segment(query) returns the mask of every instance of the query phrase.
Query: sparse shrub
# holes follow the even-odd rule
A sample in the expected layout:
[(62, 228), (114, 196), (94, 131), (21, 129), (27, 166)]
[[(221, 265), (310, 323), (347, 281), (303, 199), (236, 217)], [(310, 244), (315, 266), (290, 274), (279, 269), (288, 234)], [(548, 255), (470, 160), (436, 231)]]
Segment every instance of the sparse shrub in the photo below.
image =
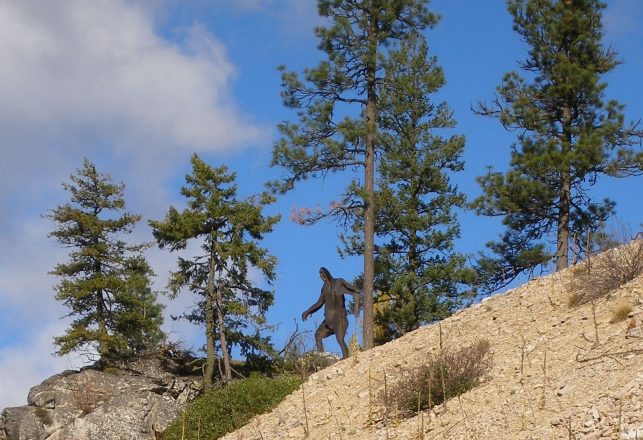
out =
[(42, 407), (37, 407), (35, 410), (35, 415), (42, 425), (49, 425), (53, 424), (53, 421), (51, 417), (50, 412), (46, 409)]
[(304, 353), (303, 358), (308, 373), (316, 372), (328, 367), (334, 364), (340, 360), (340, 357), (332, 353), (322, 353), (315, 351)]
[(121, 375), (121, 371), (120, 369), (113, 366), (107, 366), (102, 369), (102, 372), (109, 375), (116, 376)]
[(253, 375), (246, 379), (236, 380), (224, 387), (216, 389), (201, 396), (190, 405), (183, 415), (179, 416), (163, 433), (163, 440), (179, 440), (216, 439), (243, 426), (254, 416), (270, 410), (280, 402), (289, 394), (298, 388), (301, 383), (301, 379), (293, 375), (270, 378), (258, 375)]
[(360, 345), (359, 344), (357, 333), (355, 331), (351, 337), (349, 341), (349, 352), (351, 357), (362, 351), (362, 349)]
[(153, 357), (157, 357), (161, 359), (162, 365), (165, 370), (175, 375), (181, 376), (202, 375), (204, 367), (205, 359), (201, 359), (197, 357), (181, 342), (168, 341), (163, 344), (155, 351), (152, 351), (148, 354)]
[(282, 359), (278, 366), (278, 370), (286, 374), (295, 374), (302, 378), (306, 378), (311, 374), (321, 370), (339, 361), (340, 357), (330, 353), (322, 353), (315, 351), (308, 351), (308, 352), (297, 354), (292, 353)]
[(570, 294), (568, 298), (567, 303), (569, 307), (574, 307), (580, 304), (583, 300), (583, 295), (576, 291), (575, 291)]
[(632, 239), (633, 235), (626, 226), (619, 225), (603, 235), (601, 240), (598, 244), (602, 253), (588, 260), (572, 269), (572, 295), (567, 303), (571, 307), (586, 303), (609, 294), (616, 289), (635, 278), (643, 273), (643, 239)]
[(79, 387), (73, 390), (74, 406), (82, 412), (82, 416), (89, 414), (107, 399), (106, 393), (94, 387), (91, 379), (84, 377), (82, 382)]
[(626, 320), (633, 309), (632, 309), (631, 305), (627, 304), (622, 304), (616, 308), (612, 311), (612, 315), (609, 323), (615, 323), (622, 322)]
[(312, 350), (308, 331), (299, 331), (298, 328), (292, 333), (283, 349), (273, 357), (275, 371), (284, 374), (294, 374), (305, 379), (309, 374), (317, 371), (330, 365), (324, 357), (317, 352)]
[(402, 379), (392, 386), (388, 392), (388, 396), (382, 395), (381, 400), (396, 408), (400, 417), (411, 417), (421, 411), (442, 403), (452, 398), (460, 395), (476, 387), (480, 382), (484, 374), (488, 372), (492, 365), (492, 358), (490, 350), (490, 343), (486, 340), (481, 340), (473, 344), (462, 348), (456, 351), (444, 350), (440, 356), (430, 358), (426, 364), (416, 369), (403, 372)]

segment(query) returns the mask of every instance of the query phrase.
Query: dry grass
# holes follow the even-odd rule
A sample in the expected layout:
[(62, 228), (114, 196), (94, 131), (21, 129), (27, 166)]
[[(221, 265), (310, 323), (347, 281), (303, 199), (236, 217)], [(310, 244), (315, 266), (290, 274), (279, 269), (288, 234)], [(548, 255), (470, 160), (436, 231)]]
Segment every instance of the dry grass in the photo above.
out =
[(109, 398), (106, 393), (98, 389), (91, 379), (84, 378), (79, 387), (73, 390), (73, 401), (76, 408), (81, 411), (83, 416), (89, 414)]
[(621, 246), (607, 251), (596, 257), (577, 266), (572, 269), (573, 279), (572, 277), (571, 293), (568, 299), (568, 305), (572, 307), (590, 302), (597, 299), (608, 295), (621, 286), (643, 273), (643, 239), (637, 239)]
[(567, 305), (570, 307), (574, 307), (580, 304), (583, 300), (583, 295), (576, 291), (573, 291), (569, 296), (567, 301)]
[(610, 319), (610, 323), (617, 323), (622, 322), (628, 319), (629, 315), (633, 310), (632, 306), (628, 304), (621, 304), (615, 308), (612, 312), (611, 318)]
[(425, 409), (429, 409), (450, 399), (458, 396), (477, 386), (481, 381), (483, 376), (491, 369), (492, 363), (490, 344), (487, 340), (481, 340), (473, 344), (454, 351), (445, 349), (440, 355), (429, 359), (427, 363), (414, 370), (402, 372), (402, 379), (385, 391), (379, 400), (387, 402), (396, 409), (396, 414), (403, 418), (410, 417)]

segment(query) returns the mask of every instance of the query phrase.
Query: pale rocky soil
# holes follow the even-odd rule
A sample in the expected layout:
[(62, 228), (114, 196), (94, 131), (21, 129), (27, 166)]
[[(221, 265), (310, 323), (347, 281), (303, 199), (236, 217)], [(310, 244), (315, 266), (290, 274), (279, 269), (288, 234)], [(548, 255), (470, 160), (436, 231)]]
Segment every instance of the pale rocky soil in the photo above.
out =
[[(595, 302), (595, 320), (591, 304), (570, 308), (567, 304), (571, 288), (572, 269), (531, 281), (520, 287), (492, 297), (445, 320), (440, 324), (422, 328), (400, 339), (338, 363), (309, 377), (302, 387), (286, 399), (272, 412), (256, 417), (243, 429), (225, 436), (225, 440), (316, 439), (590, 439), (643, 439), (643, 275)], [(439, 352), (440, 326), (444, 346), (454, 350), (484, 338), (490, 341), (494, 367), (480, 386), (447, 403), (410, 419), (397, 420), (394, 409), (390, 408), (388, 419), (381, 396), (385, 374), (388, 387), (396, 382), (404, 369), (418, 366)], [(615, 308), (623, 304), (631, 304), (633, 311), (625, 322), (609, 323)]]

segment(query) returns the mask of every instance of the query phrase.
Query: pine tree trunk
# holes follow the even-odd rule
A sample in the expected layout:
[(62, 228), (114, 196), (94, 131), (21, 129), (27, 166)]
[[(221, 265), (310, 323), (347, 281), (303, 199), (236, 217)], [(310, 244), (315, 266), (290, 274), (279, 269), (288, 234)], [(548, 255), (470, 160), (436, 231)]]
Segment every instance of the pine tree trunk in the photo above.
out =
[(222, 306), (221, 308), (222, 299), (220, 291), (215, 288), (215, 300), (217, 312), (217, 322), (219, 334), (219, 340), (221, 348), (224, 366), (224, 382), (227, 383), (232, 380), (232, 372), (230, 355), (227, 344), (227, 340), (225, 334), (225, 328), (224, 324)]
[(211, 264), (210, 271), (210, 278), (208, 284), (208, 290), (206, 296), (206, 308), (205, 312), (206, 330), (206, 365), (204, 381), (204, 385), (206, 390), (212, 389), (213, 384), (215, 361), (216, 363), (216, 353), (214, 343), (214, 325), (215, 317), (214, 292), (214, 268)]
[(418, 264), (418, 244), (417, 231), (411, 229), (410, 233), (409, 242), (407, 281), (408, 297), (410, 301), (413, 301), (414, 307), (413, 306), (414, 315), (410, 321), (411, 325), (407, 320), (407, 325), (404, 329), (404, 333), (414, 330), (419, 326), (419, 310), (417, 298), (415, 296), (416, 279)]
[[(226, 384), (232, 380), (232, 376), (230, 356), (228, 349), (225, 333), (225, 329), (223, 317), (222, 302), (222, 298), (220, 290), (215, 285), (214, 279), (215, 271), (215, 263), (213, 258), (210, 259), (210, 268), (208, 286), (208, 296), (213, 302), (211, 309), (213, 314), (216, 309), (216, 315), (217, 327), (219, 335), (219, 341), (223, 358), (224, 370), (224, 375), (223, 380)], [(214, 327), (214, 317), (212, 317), (212, 327)], [(214, 333), (212, 332), (212, 338), (214, 337)]]
[(109, 353), (107, 348), (106, 339), (107, 334), (106, 319), (106, 313), (104, 299), (102, 290), (99, 290), (97, 297), (97, 323), (99, 335), (98, 345), (98, 349), (101, 361), (106, 362), (108, 361)]
[(558, 225), (557, 238), (556, 267), (556, 271), (559, 271), (568, 267), (569, 233), (570, 207), (570, 194), (571, 188), (569, 170), (563, 173), (561, 184)]
[(376, 73), (377, 35), (375, 18), (371, 18), (371, 25), (369, 29), (369, 58), (367, 64), (367, 102), (365, 112), (366, 125), (365, 154), (365, 187), (366, 193), (364, 227), (364, 304), (363, 327), (363, 343), (364, 349), (374, 348), (374, 331), (373, 318), (374, 252), (375, 217), (374, 191), (375, 157), (377, 100), (376, 89)]
[[(97, 319), (97, 325), (99, 334), (98, 345), (99, 356), (101, 361), (108, 362), (109, 352), (106, 341), (107, 331), (106, 318), (107, 320), (106, 314), (105, 299), (101, 288), (97, 293), (96, 315)], [(95, 274), (102, 274), (102, 265), (100, 261), (94, 261), (94, 270)], [(99, 212), (98, 210), (94, 210), (95, 217), (97, 217)], [(98, 241), (93, 241), (93, 246), (98, 246)]]
[(571, 179), (569, 165), (569, 155), (572, 140), (570, 131), (571, 117), (571, 109), (566, 105), (563, 109), (563, 134), (564, 140), (562, 146), (562, 151), (563, 163), (561, 173), (561, 183), (559, 201), (557, 237), (556, 262), (556, 272), (568, 267), (569, 237), (570, 206), (571, 204)]

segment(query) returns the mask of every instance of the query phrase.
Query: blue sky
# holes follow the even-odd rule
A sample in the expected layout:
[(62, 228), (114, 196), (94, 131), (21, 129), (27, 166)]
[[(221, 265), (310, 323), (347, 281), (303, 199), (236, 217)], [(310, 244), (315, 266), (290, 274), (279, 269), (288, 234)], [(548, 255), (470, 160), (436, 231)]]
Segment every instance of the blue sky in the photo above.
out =
[[(189, 155), (195, 151), (213, 165), (226, 164), (237, 173), (241, 194), (259, 192), (264, 182), (278, 176), (280, 171), (268, 167), (272, 145), (278, 137), (276, 125), (295, 116), (281, 106), (278, 64), (298, 71), (320, 60), (312, 28), (320, 23), (314, 0), (61, 0), (53, 3), (34, 0), (7, 0), (0, 3), (0, 201), (0, 310), (0, 407), (24, 404), (28, 388), (55, 372), (81, 365), (83, 359), (52, 357), (52, 338), (65, 330), (64, 309), (53, 299), (54, 278), (46, 274), (56, 263), (66, 259), (66, 252), (46, 237), (53, 227), (41, 215), (67, 198), (60, 184), (88, 157), (100, 170), (125, 183), (128, 209), (148, 219), (161, 219), (170, 204), (181, 206), (178, 190), (189, 167)], [(448, 101), (459, 124), (453, 132), (466, 135), (465, 170), (452, 178), (471, 198), (480, 193), (474, 177), (484, 173), (487, 165), (506, 166), (511, 138), (496, 121), (472, 115), (470, 108), (476, 101), (490, 99), (504, 72), (516, 68), (516, 61), (525, 57), (525, 49), (513, 30), (503, 1), (432, 0), (429, 7), (443, 16), (441, 22), (427, 34), (431, 52), (445, 70), (447, 84), (434, 99)], [(338, 178), (306, 182), (269, 209), (284, 218), (264, 243), (279, 260), (276, 300), (268, 319), (281, 325), (274, 339), (278, 346), (294, 327), (294, 321), (317, 297), (321, 285), (316, 271), (323, 264), (336, 276), (351, 278), (362, 270), (359, 257), (341, 261), (337, 255), (337, 229), (331, 222), (304, 228), (287, 220), (293, 207), (327, 205), (343, 186)], [(610, 0), (605, 14), (606, 42), (618, 50), (623, 64), (607, 77), (607, 95), (625, 104), (627, 119), (643, 118), (643, 3), (637, 0)], [(595, 189), (596, 196), (616, 199), (618, 215), (636, 229), (643, 220), (641, 205), (642, 178), (602, 181)], [(461, 213), (462, 236), (457, 245), (461, 252), (475, 253), (499, 233), (498, 221)], [(156, 287), (162, 289), (176, 256), (152, 248), (147, 255), (157, 274)], [(195, 349), (201, 344), (201, 329), (168, 321), (165, 327), (172, 337)], [(169, 313), (178, 314), (194, 301), (187, 293), (172, 303), (163, 298)], [(132, 239), (150, 242), (152, 233), (143, 221)], [(299, 328), (314, 331), (316, 314), (304, 324)]]

